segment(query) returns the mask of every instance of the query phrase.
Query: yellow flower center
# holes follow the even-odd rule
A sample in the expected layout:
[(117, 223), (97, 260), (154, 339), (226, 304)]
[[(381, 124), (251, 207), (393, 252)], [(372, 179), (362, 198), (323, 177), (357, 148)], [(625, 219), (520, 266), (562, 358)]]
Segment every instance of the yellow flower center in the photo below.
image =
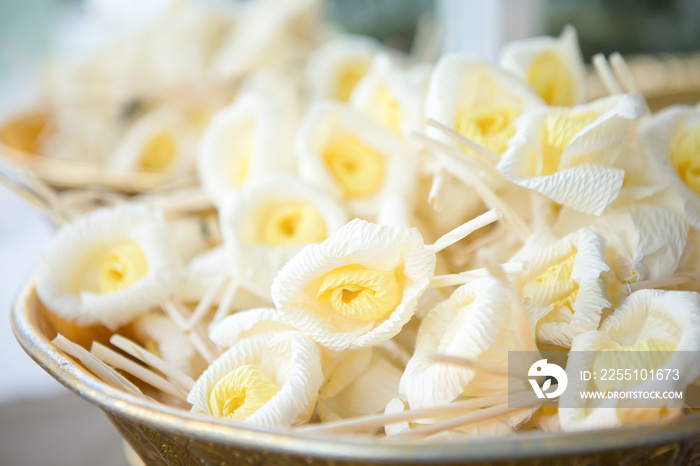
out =
[(129, 286), (146, 275), (148, 268), (146, 260), (139, 246), (134, 242), (125, 242), (109, 250), (102, 259), (100, 263), (98, 277), (99, 292), (114, 292)]
[(684, 135), (680, 139), (671, 152), (671, 162), (684, 182), (696, 193), (700, 196), (700, 125)]
[(259, 226), (258, 239), (264, 244), (272, 246), (282, 246), (322, 242), (327, 236), (326, 223), (318, 210), (308, 203), (302, 202), (288, 202), (282, 204), (271, 206), (266, 209)]
[[(593, 365), (593, 371), (596, 376), (595, 384), (601, 391), (609, 391), (618, 389), (623, 386), (635, 385), (644, 379), (640, 372), (658, 369), (665, 364), (677, 347), (676, 343), (669, 340), (657, 338), (649, 338), (633, 345), (625, 346), (621, 345), (614, 348), (606, 349), (597, 353)], [(605, 371), (609, 374), (611, 370), (628, 369), (633, 373), (637, 369), (637, 376), (630, 376), (630, 380), (608, 380), (610, 377), (602, 377)], [(645, 380), (651, 380), (652, 376), (650, 374)]]
[(342, 188), (346, 197), (351, 198), (369, 197), (379, 190), (384, 179), (385, 165), (383, 156), (352, 135), (345, 135), (331, 140), (326, 146), (323, 152), (322, 157), (332, 175)]
[(10, 147), (19, 151), (30, 153), (39, 153), (40, 146), (39, 141), (39, 137), (47, 124), (47, 120), (45, 115), (41, 113), (33, 113), (21, 116), (10, 121), (0, 129), (0, 141)]
[(254, 413), (277, 394), (278, 388), (261, 370), (258, 365), (244, 365), (233, 370), (217, 381), (210, 392), (209, 401), (209, 407), (212, 415), (243, 421)]
[(157, 134), (149, 139), (143, 147), (141, 152), (140, 163), (140, 168), (151, 170), (161, 170), (167, 168), (173, 160), (176, 154), (177, 144), (174, 137), (170, 134), (166, 132), (162, 132)]
[(340, 101), (347, 102), (354, 88), (361, 78), (366, 74), (369, 69), (369, 64), (363, 61), (356, 61), (347, 64), (341, 68), (338, 74), (338, 78), (335, 98)]
[[(458, 113), (456, 121), (456, 130), (466, 137), (497, 154), (501, 154), (506, 148), (508, 139), (514, 134), (515, 130), (512, 123), (517, 114), (515, 109), (511, 107), (499, 107), (477, 106), (472, 108), (464, 109)], [(471, 153), (467, 148), (466, 150)]]
[(594, 112), (585, 112), (577, 115), (560, 115), (552, 114), (547, 116), (544, 123), (544, 136), (542, 151), (543, 158), (541, 175), (550, 175), (559, 171), (562, 157), (564, 151), (574, 137), (586, 127), (592, 123), (598, 118), (598, 114)]
[(363, 321), (373, 321), (381, 319), (392, 313), (401, 302), (402, 294), (396, 270), (383, 271), (366, 268), (360, 265), (355, 264), (337, 268), (324, 276), (317, 295), (319, 299), (330, 304), (333, 310), (340, 315), (350, 318)]
[(561, 306), (566, 306), (573, 313), (573, 304), (576, 299), (579, 287), (577, 282), (571, 279), (576, 253), (574, 252), (562, 261), (551, 266), (541, 275), (532, 281), (523, 286), (522, 292), (524, 297), (529, 298), (533, 305), (540, 307), (547, 307), (553, 310)]
[(403, 118), (401, 107), (395, 97), (394, 97), (386, 86), (382, 85), (377, 92), (374, 101), (377, 116), (384, 124), (395, 132), (401, 134), (401, 122)]
[(563, 59), (550, 50), (546, 50), (538, 55), (533, 61), (527, 73), (527, 81), (543, 99), (548, 104), (554, 106), (571, 106), (576, 103), (575, 88), (575, 83), (572, 75)]

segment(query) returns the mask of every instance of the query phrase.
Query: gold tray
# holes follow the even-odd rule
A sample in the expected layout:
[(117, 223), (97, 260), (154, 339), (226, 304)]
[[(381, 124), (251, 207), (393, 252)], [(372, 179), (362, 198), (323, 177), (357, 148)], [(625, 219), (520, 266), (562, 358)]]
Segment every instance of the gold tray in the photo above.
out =
[(301, 436), (285, 431), (270, 431), (245, 427), (224, 421), (217, 421), (191, 414), (187, 411), (145, 401), (108, 386), (50, 343), (56, 333), (55, 321), (40, 304), (34, 290), (34, 283), (31, 279), (21, 292), (12, 310), (11, 325), (17, 340), (34, 361), (66, 387), (82, 398), (103, 410), (123, 437), (148, 465), (235, 465), (285, 465), (474, 464), (506, 465), (577, 464), (697, 464), (700, 459), (700, 414), (690, 414), (670, 422), (577, 433), (546, 434), (541, 432), (524, 432), (508, 438), (467, 440), (435, 443), (402, 443), (387, 441), (370, 441), (349, 436), (329, 438)]

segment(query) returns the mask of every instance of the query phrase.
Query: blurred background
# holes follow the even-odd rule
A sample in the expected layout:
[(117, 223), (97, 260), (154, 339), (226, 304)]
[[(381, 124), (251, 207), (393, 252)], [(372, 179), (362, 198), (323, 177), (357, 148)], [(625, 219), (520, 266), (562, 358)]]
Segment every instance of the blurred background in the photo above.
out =
[[(493, 59), (502, 45), (508, 41), (544, 34), (558, 36), (565, 24), (573, 24), (577, 29), (584, 58), (589, 62), (592, 54), (618, 51), (626, 55), (645, 54), (691, 54), (700, 51), (700, 1), (691, 0), (329, 0), (325, 11), (326, 17), (348, 32), (373, 36), (388, 45), (405, 50), (410, 48), (417, 33), (441, 39), (433, 44), (436, 51), (462, 51)], [(38, 256), (54, 231), (50, 221), (13, 194), (0, 187), (0, 311), (4, 316), (0, 320), (0, 464), (16, 465), (53, 464), (126, 464), (118, 436), (101, 413), (69, 393), (28, 358), (16, 342), (9, 326), (8, 311), (21, 285), (35, 267)], [(81, 40), (72, 28), (86, 4), (78, 0), (0, 0), (0, 107), (18, 98), (34, 81), (43, 59), (58, 47), (65, 46), (66, 38)], [(135, 1), (123, 0), (120, 11), (129, 11), (123, 7)], [(91, 0), (86, 3), (107, 3), (111, 0)]]

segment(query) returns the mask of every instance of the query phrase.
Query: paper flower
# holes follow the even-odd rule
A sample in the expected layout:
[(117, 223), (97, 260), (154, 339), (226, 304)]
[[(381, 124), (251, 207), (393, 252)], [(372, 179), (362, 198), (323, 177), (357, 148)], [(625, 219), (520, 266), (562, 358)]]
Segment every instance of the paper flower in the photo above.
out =
[(306, 422), (310, 416), (318, 390), (323, 380), (320, 351), (312, 341), (297, 332), (282, 331), (258, 334), (237, 342), (216, 360), (209, 367), (198, 379), (188, 395), (187, 399), (196, 411), (239, 421), (248, 425), (271, 427), (285, 427)]
[(508, 149), (502, 156), (498, 169), (514, 183), (542, 194), (558, 203), (586, 214), (599, 216), (617, 197), (622, 187), (625, 172), (613, 166), (637, 119), (644, 114), (644, 106), (640, 99), (631, 95), (617, 95), (572, 108), (543, 108), (529, 112), (518, 121), (517, 132)]
[(423, 320), (418, 331), (414, 355), (409, 361), (401, 378), (399, 393), (412, 409), (427, 408), (450, 403), (462, 395), (479, 396), (508, 393), (508, 377), (435, 361), (432, 357), (438, 353), (480, 361), (493, 367), (508, 371), (508, 351), (523, 351), (513, 326), (509, 309), (511, 295), (499, 281), (491, 277), (485, 277), (473, 281), (460, 287), (446, 300), (431, 310)]
[(580, 333), (597, 329), (604, 309), (611, 305), (606, 297), (606, 285), (600, 274), (609, 270), (605, 257), (605, 244), (603, 239), (591, 230), (584, 228), (558, 240), (544, 235), (534, 235), (512, 259), (528, 261), (529, 268), (527, 272), (516, 277), (516, 285), (520, 288), (521, 297), (525, 300), (531, 319), (537, 323), (537, 339), (541, 342), (565, 347), (569, 347), (573, 338)]
[[(607, 391), (684, 390), (700, 376), (700, 368), (692, 355), (700, 351), (700, 300), (697, 293), (655, 290), (641, 290), (630, 295), (619, 309), (606, 318), (599, 330), (584, 333), (575, 338), (571, 345), (572, 354), (579, 353), (577, 357), (570, 356), (567, 364), (568, 386), (560, 399), (559, 416), (562, 428), (567, 431), (597, 428), (608, 428), (636, 422), (646, 422), (679, 415), (683, 407), (683, 399), (643, 401), (649, 408), (633, 408), (623, 400), (616, 399), (594, 400), (578, 396), (580, 391)], [(578, 375), (581, 370), (597, 371), (622, 369), (655, 370), (665, 368), (678, 369), (678, 378), (646, 380), (601, 380), (582, 380)]]
[(361, 36), (344, 35), (326, 42), (313, 53), (308, 59), (306, 77), (312, 99), (332, 99), (347, 102), (353, 90), (362, 77), (369, 71), (374, 57), (381, 49), (381, 45), (373, 39)]
[(427, 85), (430, 67), (419, 65), (409, 69), (402, 69), (388, 54), (380, 53), (375, 57), (367, 74), (360, 80), (350, 96), (350, 106), (370, 115), (383, 125), (400, 135), (408, 135), (412, 130), (421, 129), (423, 125), (423, 100)]
[(133, 331), (141, 345), (188, 376), (193, 377), (201, 373), (206, 366), (206, 362), (199, 356), (190, 340), (177, 326), (171, 319), (164, 315), (152, 313), (138, 317), (133, 324)]
[(700, 142), (700, 107), (678, 106), (672, 106), (658, 113), (640, 124), (639, 129), (640, 145), (649, 150), (655, 162), (654, 168), (663, 183), (681, 196), (685, 214), (689, 222), (696, 228), (700, 228), (700, 177), (697, 173), (700, 166), (697, 156), (697, 149)]
[(82, 326), (101, 324), (113, 330), (132, 321), (138, 315), (146, 312), (171, 295), (174, 291), (179, 279), (180, 266), (177, 254), (172, 245), (169, 230), (159, 211), (137, 204), (121, 204), (111, 208), (103, 208), (83, 216), (60, 229), (42, 256), (36, 280), (37, 293), (44, 305), (64, 319), (72, 321)]
[[(433, 70), (425, 103), (425, 117), (433, 119), (451, 128), (496, 154), (501, 155), (507, 147), (507, 142), (515, 133), (514, 121), (523, 111), (543, 105), (542, 100), (525, 84), (509, 73), (502, 70), (485, 61), (461, 55), (447, 54), (440, 59)], [(449, 140), (444, 134), (430, 127), (427, 133), (450, 144)]]
[(231, 191), (237, 190), (247, 182), (266, 174), (286, 172), (291, 172), (294, 167), (294, 160), (290, 148), (291, 128), (283, 102), (273, 97), (251, 93), (241, 95), (230, 105), (216, 114), (202, 136), (197, 167), (202, 187), (216, 205), (220, 205), (227, 194)]
[(321, 242), (348, 221), (343, 207), (323, 192), (291, 176), (272, 175), (251, 181), (238, 191), (231, 193), (224, 202), (220, 214), (220, 226), (224, 243), (228, 253), (229, 268), (232, 276), (244, 287), (263, 299), (270, 301), (270, 290), (274, 276), (289, 260), (307, 244)]
[[(342, 104), (330, 101), (322, 101), (313, 104), (307, 112), (297, 135), (295, 147), (299, 158), (299, 174), (304, 181), (317, 186), (344, 201), (353, 215), (388, 224), (381, 216), (400, 217), (396, 223), (407, 224), (408, 207), (406, 198), (410, 195), (409, 187), (414, 177), (414, 161), (399, 137), (388, 130), (377, 125), (371, 118)], [(405, 211), (404, 219), (399, 214)]]
[(349, 353), (331, 372), (319, 393), (317, 407), (320, 418), (324, 422), (382, 412), (388, 402), (398, 394), (398, 387), (401, 371), (380, 348), (367, 348)]
[(545, 36), (515, 41), (505, 45), (501, 51), (498, 62), (503, 68), (512, 72), (529, 84), (548, 105), (566, 107), (582, 104), (586, 102), (587, 87), (585, 67), (578, 42), (576, 30), (573, 26), (567, 25), (558, 38)]

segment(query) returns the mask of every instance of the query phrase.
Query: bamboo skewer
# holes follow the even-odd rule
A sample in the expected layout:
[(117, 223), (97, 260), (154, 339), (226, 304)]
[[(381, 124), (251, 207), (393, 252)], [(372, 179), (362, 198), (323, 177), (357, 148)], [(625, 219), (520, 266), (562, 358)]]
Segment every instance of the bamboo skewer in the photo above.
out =
[(478, 250), (487, 246), (501, 238), (505, 234), (507, 230), (506, 228), (498, 227), (493, 231), (481, 237), (466, 245), (461, 249), (455, 252), (452, 257), (452, 262), (454, 266), (461, 267), (466, 263), (471, 255), (472, 255)]
[(496, 164), (500, 161), (500, 156), (494, 152), (470, 139), (460, 133), (449, 127), (431, 118), (427, 119), (427, 125), (435, 128), (439, 130), (452, 140), (456, 144), (463, 146), (471, 150), (493, 163)]
[(221, 301), (215, 313), (211, 323), (212, 327), (216, 325), (227, 316), (229, 315), (229, 311), (232, 305), (239, 287), (238, 283), (232, 279), (229, 283), (225, 290)]
[(210, 364), (219, 356), (219, 352), (209, 339), (200, 325), (194, 325), (190, 330), (186, 329), (187, 321), (182, 310), (179, 305), (172, 301), (167, 300), (162, 303), (161, 307), (165, 312), (188, 337), (195, 348), (206, 361)]
[(630, 294), (636, 291), (644, 289), (651, 289), (662, 288), (679, 285), (695, 281), (700, 280), (700, 274), (688, 273), (686, 274), (680, 273), (669, 276), (633, 283), (623, 282), (628, 285), (628, 290)]
[(594, 67), (604, 86), (610, 95), (622, 94), (623, 92), (611, 69), (609, 64), (604, 54), (599, 53), (593, 56), (592, 61)]
[(101, 344), (93, 340), (90, 352), (96, 357), (116, 368), (122, 370), (147, 383), (152, 386), (181, 400), (186, 402), (187, 393), (164, 378), (156, 374), (145, 367), (129, 359)]
[(426, 246), (426, 248), (436, 253), (444, 249), (461, 240), (473, 232), (498, 220), (503, 217), (502, 213), (497, 209), (493, 209), (465, 223), (449, 232), (437, 239), (433, 245)]
[(42, 180), (36, 177), (34, 173), (26, 167), (19, 167), (16, 171), (18, 176), (31, 188), (35, 190), (46, 202), (49, 207), (55, 212), (65, 221), (71, 220), (74, 216), (73, 212), (70, 212), (64, 205), (55, 191)]
[(35, 207), (47, 214), (55, 224), (60, 225), (66, 221), (60, 217), (58, 213), (53, 211), (51, 207), (35, 193), (24, 186), (12, 182), (1, 173), (0, 174), (0, 185), (5, 186), (10, 191), (14, 193)]
[(432, 357), (435, 361), (459, 366), (490, 373), (494, 375), (524, 379), (518, 375), (510, 374), (507, 370), (490, 365), (482, 361), (455, 356), (439, 353), (435, 353)]
[[(431, 280), (429, 286), (432, 288), (436, 288), (448, 286), (461, 285), (478, 278), (484, 277), (489, 275), (489, 269), (485, 267), (458, 273), (460, 274), (450, 274), (434, 276)], [(529, 266), (528, 261), (516, 261), (503, 264), (501, 266), (506, 274), (516, 274), (526, 272)]]
[(442, 209), (441, 198), (446, 176), (443, 170), (441, 169), (434, 174), (428, 198), (428, 202), (435, 211), (439, 211)]
[(206, 291), (192, 313), (189, 318), (185, 323), (183, 328), (186, 330), (190, 330), (194, 326), (206, 315), (216, 295), (220, 290), (224, 286), (228, 283), (229, 279), (228, 274), (224, 273), (217, 278)]

